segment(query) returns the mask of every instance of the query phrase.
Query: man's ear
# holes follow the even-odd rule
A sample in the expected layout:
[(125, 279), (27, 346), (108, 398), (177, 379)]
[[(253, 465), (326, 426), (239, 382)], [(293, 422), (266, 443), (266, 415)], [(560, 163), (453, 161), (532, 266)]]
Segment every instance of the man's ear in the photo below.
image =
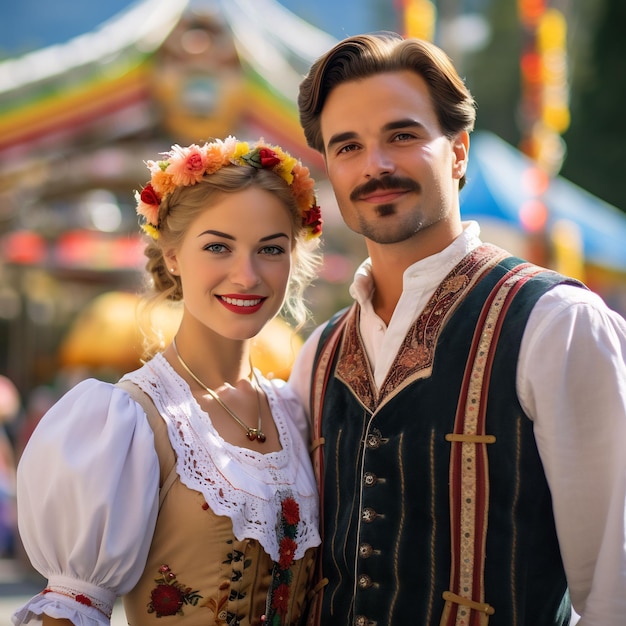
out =
[(453, 153), (455, 158), (453, 166), (453, 173), (455, 178), (459, 179), (463, 177), (466, 173), (469, 155), (469, 147), (470, 143), (469, 134), (467, 131), (460, 131), (452, 141), (452, 145)]

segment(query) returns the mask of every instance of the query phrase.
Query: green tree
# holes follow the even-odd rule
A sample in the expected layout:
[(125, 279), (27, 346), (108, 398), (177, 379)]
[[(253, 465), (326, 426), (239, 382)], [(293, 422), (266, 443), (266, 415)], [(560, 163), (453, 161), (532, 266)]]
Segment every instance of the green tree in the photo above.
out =
[(516, 14), (516, 3), (512, 0), (504, 2), (499, 0), (488, 4), (486, 17), (490, 25), (490, 35), (488, 43), (483, 49), (465, 57), (461, 66), (468, 85), (478, 104), (476, 128), (491, 131), (513, 145), (518, 145), (520, 140), (519, 110), (520, 88), (520, 68), (519, 63), (523, 40), (523, 33)]
[(626, 99), (626, 72), (624, 66), (626, 55), (626, 40), (622, 30), (626, 21), (626, 3), (622, 0), (605, 0), (596, 5), (595, 25), (585, 24), (591, 35), (587, 59), (581, 51), (578, 57), (572, 52), (574, 63), (572, 76), (571, 103), (572, 122), (565, 136), (568, 153), (562, 171), (563, 176), (626, 212), (626, 202), (621, 186), (625, 171), (625, 158), (624, 141), (626, 137), (626, 117), (624, 110)]

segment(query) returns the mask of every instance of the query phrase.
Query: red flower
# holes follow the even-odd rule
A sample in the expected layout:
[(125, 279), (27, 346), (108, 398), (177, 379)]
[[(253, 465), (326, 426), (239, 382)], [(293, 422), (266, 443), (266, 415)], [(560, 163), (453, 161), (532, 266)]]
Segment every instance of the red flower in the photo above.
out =
[(158, 195), (150, 182), (142, 189), (140, 196), (141, 201), (149, 205), (154, 205), (158, 206), (160, 203), (160, 199)]
[(174, 615), (178, 613), (182, 606), (184, 600), (182, 592), (174, 586), (165, 584), (159, 584), (151, 593), (151, 604), (153, 608), (157, 613), (157, 617)]
[(319, 221), (321, 224), (321, 210), (319, 206), (314, 206), (305, 212), (303, 216), (303, 225), (308, 226), (317, 224)]
[(77, 602), (87, 606), (92, 606), (92, 601), (86, 596), (82, 594), (77, 594), (74, 598)]
[(286, 523), (290, 525), (296, 525), (300, 521), (299, 506), (297, 502), (293, 498), (289, 497), (282, 500), (282, 515)]
[(284, 537), (280, 542), (279, 551), (279, 565), (281, 569), (285, 570), (289, 568), (292, 564), (294, 560), (295, 552), (297, 547), (297, 543), (288, 537)]
[(260, 148), (259, 151), (260, 162), (262, 168), (271, 168), (277, 165), (281, 162), (279, 157), (275, 152), (268, 148)]
[(287, 584), (280, 584), (274, 591), (272, 595), (272, 600), (271, 604), (272, 608), (282, 615), (286, 614), (288, 610), (289, 588)]

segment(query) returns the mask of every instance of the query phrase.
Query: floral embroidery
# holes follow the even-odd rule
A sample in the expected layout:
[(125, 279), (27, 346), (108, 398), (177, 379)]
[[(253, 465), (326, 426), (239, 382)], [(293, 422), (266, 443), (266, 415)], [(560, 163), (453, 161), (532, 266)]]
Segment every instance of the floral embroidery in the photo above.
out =
[(279, 551), (279, 564), (282, 569), (288, 569), (292, 565), (294, 558), (295, 552), (297, 545), (295, 541), (288, 537), (284, 537), (280, 542)]
[[(243, 581), (244, 571), (253, 564), (253, 560), (246, 557), (244, 552), (230, 546), (225, 558), (221, 563), (230, 567), (230, 580), (219, 585), (219, 592), (216, 599), (211, 599), (203, 605), (207, 607), (214, 613), (216, 626), (236, 626), (245, 621), (245, 613), (241, 613), (243, 608), (239, 608), (239, 615), (236, 610), (243, 605), (238, 603), (246, 598), (247, 592), (236, 589), (232, 586)], [(232, 546), (234, 540), (227, 540), (227, 545)]]
[(299, 504), (290, 496), (286, 496), (281, 503), (281, 517), (277, 529), (279, 536), (279, 561), (274, 566), (272, 582), (268, 594), (268, 604), (266, 614), (263, 618), (263, 622), (272, 626), (280, 626), (284, 624), (289, 610), (290, 586), (293, 574), (289, 568), (293, 565), (297, 544), (296, 540), (298, 524), (300, 520)]
[(172, 572), (168, 565), (163, 565), (158, 569), (160, 577), (155, 579), (157, 586), (151, 591), (151, 599), (148, 605), (148, 613), (152, 613), (156, 612), (157, 617), (170, 616), (178, 614), (183, 615), (183, 606), (187, 604), (196, 606), (202, 597), (197, 591), (192, 591), (191, 587), (186, 587), (177, 581), (176, 573)]

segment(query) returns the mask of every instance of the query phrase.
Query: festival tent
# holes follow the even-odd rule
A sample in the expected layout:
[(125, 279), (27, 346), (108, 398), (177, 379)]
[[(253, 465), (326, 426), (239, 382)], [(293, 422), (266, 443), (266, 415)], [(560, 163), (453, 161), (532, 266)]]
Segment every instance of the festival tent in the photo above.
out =
[(538, 169), (535, 163), (512, 146), (493, 134), (483, 131), (477, 131), (471, 137), (470, 156), (467, 174), (467, 184), (461, 192), (461, 210), (464, 219), (474, 219), (487, 223), (497, 223), (511, 227), (519, 233), (530, 235), (543, 231), (549, 239), (555, 228), (567, 222), (578, 234), (585, 263), (626, 274), (626, 214), (561, 177), (549, 178)]

